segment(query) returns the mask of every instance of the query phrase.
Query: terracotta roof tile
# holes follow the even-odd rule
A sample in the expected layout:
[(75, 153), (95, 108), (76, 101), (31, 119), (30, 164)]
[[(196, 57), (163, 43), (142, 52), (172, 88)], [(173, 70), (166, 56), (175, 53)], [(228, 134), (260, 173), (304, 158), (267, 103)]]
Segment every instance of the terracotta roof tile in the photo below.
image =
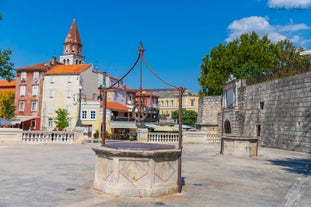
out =
[(15, 91), (16, 81), (14, 80), (10, 81), (10, 82), (6, 80), (0, 80), (0, 92), (10, 92), (15, 93)]
[(0, 87), (2, 88), (6, 87), (4, 88), (13, 88), (11, 87), (15, 88), (16, 84), (16, 80), (13, 80), (9, 82), (10, 81), (4, 80), (0, 80)]
[(41, 63), (33, 65), (23, 67), (15, 69), (18, 70), (33, 70), (38, 69), (42, 70), (47, 69), (47, 65), (46, 67), (47, 62), (43, 62), (45, 63)]
[[(48, 64), (51, 62), (49, 61), (41, 63), (40, 63), (28, 66), (26, 66), (19, 68), (14, 69), (17, 71), (32, 70), (47, 70), (48, 68)], [(57, 65), (61, 65), (63, 64), (57, 61), (56, 63)], [(52, 65), (50, 68), (53, 67)]]
[(67, 36), (65, 40), (65, 43), (69, 42), (82, 44), (82, 43), (78, 30), (77, 25), (75, 19), (74, 19), (71, 26)]
[[(128, 111), (130, 108), (124, 105), (117, 102), (107, 102), (107, 109), (108, 109), (116, 111)], [(103, 107), (103, 105), (101, 102), (101, 106)]]
[(55, 66), (47, 72), (44, 74), (49, 75), (55, 75), (72, 74), (78, 74), (91, 67), (93, 65), (89, 64), (82, 64), (78, 65), (57, 65)]
[[(145, 91), (143, 94), (143, 96), (148, 97), (150, 97), (150, 95), (153, 97), (159, 97), (159, 95), (154, 93), (152, 93), (149, 91)], [(135, 94), (137, 97), (140, 96), (140, 92), (138, 90)]]

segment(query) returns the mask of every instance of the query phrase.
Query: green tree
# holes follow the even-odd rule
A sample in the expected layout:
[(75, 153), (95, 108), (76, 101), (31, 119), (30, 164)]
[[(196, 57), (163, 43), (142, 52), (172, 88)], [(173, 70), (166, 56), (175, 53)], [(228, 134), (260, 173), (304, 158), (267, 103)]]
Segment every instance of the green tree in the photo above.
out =
[[(9, 49), (2, 50), (0, 47), (0, 79), (1, 77), (9, 81), (13, 79), (15, 76), (15, 75), (13, 71), (14, 64), (10, 62), (10, 55), (12, 55), (12, 51)], [(0, 20), (2, 19), (2, 15), (0, 13)]]
[(253, 77), (259, 77), (263, 74), (266, 74), (273, 69), (278, 68), (279, 64), (277, 57), (277, 47), (265, 36), (261, 38), (254, 32), (247, 34), (242, 34), (239, 39), (236, 39), (230, 42), (226, 45), (220, 44), (211, 50), (210, 55), (207, 55), (203, 58), (201, 68), (201, 76), (197, 79), (202, 88), (199, 95), (220, 95), (224, 84), (231, 74), (238, 79), (246, 79), (248, 83), (253, 83)]
[(14, 93), (12, 92), (1, 92), (0, 95), (0, 116), (6, 119), (10, 119), (14, 117), (15, 108), (14, 103)]
[(57, 115), (55, 122), (57, 128), (61, 131), (69, 126), (69, 120), (67, 112), (65, 109), (59, 109), (55, 111)]
[[(197, 121), (197, 117), (198, 115), (196, 111), (190, 110), (182, 109), (182, 123), (186, 125), (195, 126), (195, 125)], [(172, 117), (173, 119), (178, 121), (179, 119), (179, 111), (177, 110), (172, 113)]]
[(275, 74), (273, 78), (272, 76), (273, 79), (277, 78), (281, 78), (291, 76), (300, 73), (306, 72), (311, 70), (310, 65), (311, 67), (311, 65), (310, 61), (306, 58), (301, 56), (300, 53), (301, 52), (305, 50), (301, 47), (297, 49), (293, 44), (293, 43), (288, 40), (284, 40), (280, 41), (276, 44), (278, 52), (278, 60), (280, 63), (280, 67), (273, 71)]

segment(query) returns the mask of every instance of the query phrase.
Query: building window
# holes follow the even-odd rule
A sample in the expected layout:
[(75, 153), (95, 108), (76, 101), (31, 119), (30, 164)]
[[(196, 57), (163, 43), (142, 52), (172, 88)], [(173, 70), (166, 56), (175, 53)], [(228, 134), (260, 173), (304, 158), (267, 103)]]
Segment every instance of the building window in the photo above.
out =
[(36, 85), (37, 86), (32, 86), (32, 95), (34, 96), (38, 96), (39, 87)]
[(54, 107), (51, 105), (49, 105), (48, 108), (48, 113), (51, 114), (54, 112)]
[(96, 111), (92, 110), (91, 112), (90, 110), (90, 118), (91, 120), (95, 120), (96, 118)]
[(70, 76), (67, 76), (67, 81), (68, 83), (72, 83), (72, 78), (74, 77)]
[(39, 72), (33, 72), (33, 77), (34, 81), (38, 81), (39, 79)]
[(194, 101), (195, 103), (194, 99), (191, 99), (190, 102), (190, 104), (193, 108), (194, 105)]
[(50, 89), (49, 94), (50, 96), (48, 97), (53, 98), (55, 95), (55, 93), (53, 89)]
[(54, 76), (50, 76), (50, 83), (54, 83), (55, 81), (55, 77)]
[(36, 101), (32, 101), (31, 104), (31, 111), (37, 111), (37, 106), (38, 102)]
[(71, 90), (67, 90), (66, 93), (67, 98), (71, 98), (72, 96), (71, 97), (72, 93)]
[(81, 114), (81, 118), (82, 120), (86, 120), (87, 118), (87, 111), (86, 110), (82, 110)]
[(25, 81), (27, 77), (27, 73), (25, 72), (21, 72), (21, 81)]
[(174, 101), (172, 99), (171, 101), (171, 105), (173, 108), (174, 104)]
[(260, 102), (260, 109), (263, 110), (264, 108), (264, 102)]
[(52, 118), (48, 118), (48, 127), (53, 127), (53, 119)]
[(66, 110), (69, 115), (71, 112), (71, 105), (66, 105)]
[(169, 101), (167, 99), (166, 101), (166, 105), (168, 108), (169, 104)]
[(19, 104), (19, 111), (24, 111), (25, 107), (25, 102), (24, 101), (20, 101)]
[(35, 121), (31, 121), (31, 127), (30, 125), (31, 129), (35, 129), (36, 127), (36, 123), (35, 125), (36, 122)]
[(26, 92), (26, 86), (20, 86), (20, 96), (25, 96)]
[(260, 136), (261, 132), (261, 125), (257, 125), (257, 136)]

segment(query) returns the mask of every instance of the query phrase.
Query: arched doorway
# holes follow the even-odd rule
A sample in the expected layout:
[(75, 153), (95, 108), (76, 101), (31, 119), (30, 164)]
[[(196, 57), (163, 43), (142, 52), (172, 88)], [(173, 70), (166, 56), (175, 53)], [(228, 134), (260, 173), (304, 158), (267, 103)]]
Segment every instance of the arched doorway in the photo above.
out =
[(231, 133), (231, 127), (229, 119), (228, 121), (227, 119), (224, 123), (224, 127), (225, 133)]

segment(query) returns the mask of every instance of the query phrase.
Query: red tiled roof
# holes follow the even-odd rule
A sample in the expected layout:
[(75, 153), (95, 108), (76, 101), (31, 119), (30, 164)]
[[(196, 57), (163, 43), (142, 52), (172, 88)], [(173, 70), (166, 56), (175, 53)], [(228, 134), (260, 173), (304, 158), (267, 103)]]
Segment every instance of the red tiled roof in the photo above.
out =
[(1, 87), (9, 88), (7, 87), (11, 88), (11, 87), (15, 88), (16, 82), (16, 80), (13, 80), (9, 82), (10, 81), (4, 80), (0, 80), (0, 87), (3, 88)]
[(4, 80), (0, 80), (0, 92), (10, 92), (15, 93), (16, 80), (13, 80), (9, 82), (10, 81)]
[[(128, 111), (130, 108), (124, 105), (117, 102), (107, 102), (107, 109), (109, 109), (115, 111)], [(103, 105), (101, 102), (101, 106), (103, 107)]]
[[(153, 97), (159, 97), (159, 95), (157, 94), (152, 93), (149, 91), (143, 91), (143, 94), (142, 95), (146, 97), (150, 97), (150, 95)], [(140, 92), (138, 91), (134, 94), (138, 97), (140, 96)]]
[[(20, 67), (22, 68), (18, 68), (14, 69), (17, 71), (30, 70), (47, 70), (48, 68), (48, 64), (49, 66), (50, 61), (45, 62), (41, 63), (40, 63), (28, 66)], [(62, 65), (62, 63), (61, 63), (57, 61), (56, 60), (56, 65)], [(50, 68), (55, 66), (51, 65)]]
[(42, 70), (47, 69), (47, 62), (43, 62), (45, 63), (41, 63), (33, 65), (23, 67), (15, 69), (18, 70), (31, 70), (40, 69)]
[(92, 66), (90, 65), (92, 64), (81, 64), (79, 65), (57, 65), (55, 66), (47, 72), (44, 74), (49, 75), (54, 75), (71, 74), (78, 74), (82, 72)]

